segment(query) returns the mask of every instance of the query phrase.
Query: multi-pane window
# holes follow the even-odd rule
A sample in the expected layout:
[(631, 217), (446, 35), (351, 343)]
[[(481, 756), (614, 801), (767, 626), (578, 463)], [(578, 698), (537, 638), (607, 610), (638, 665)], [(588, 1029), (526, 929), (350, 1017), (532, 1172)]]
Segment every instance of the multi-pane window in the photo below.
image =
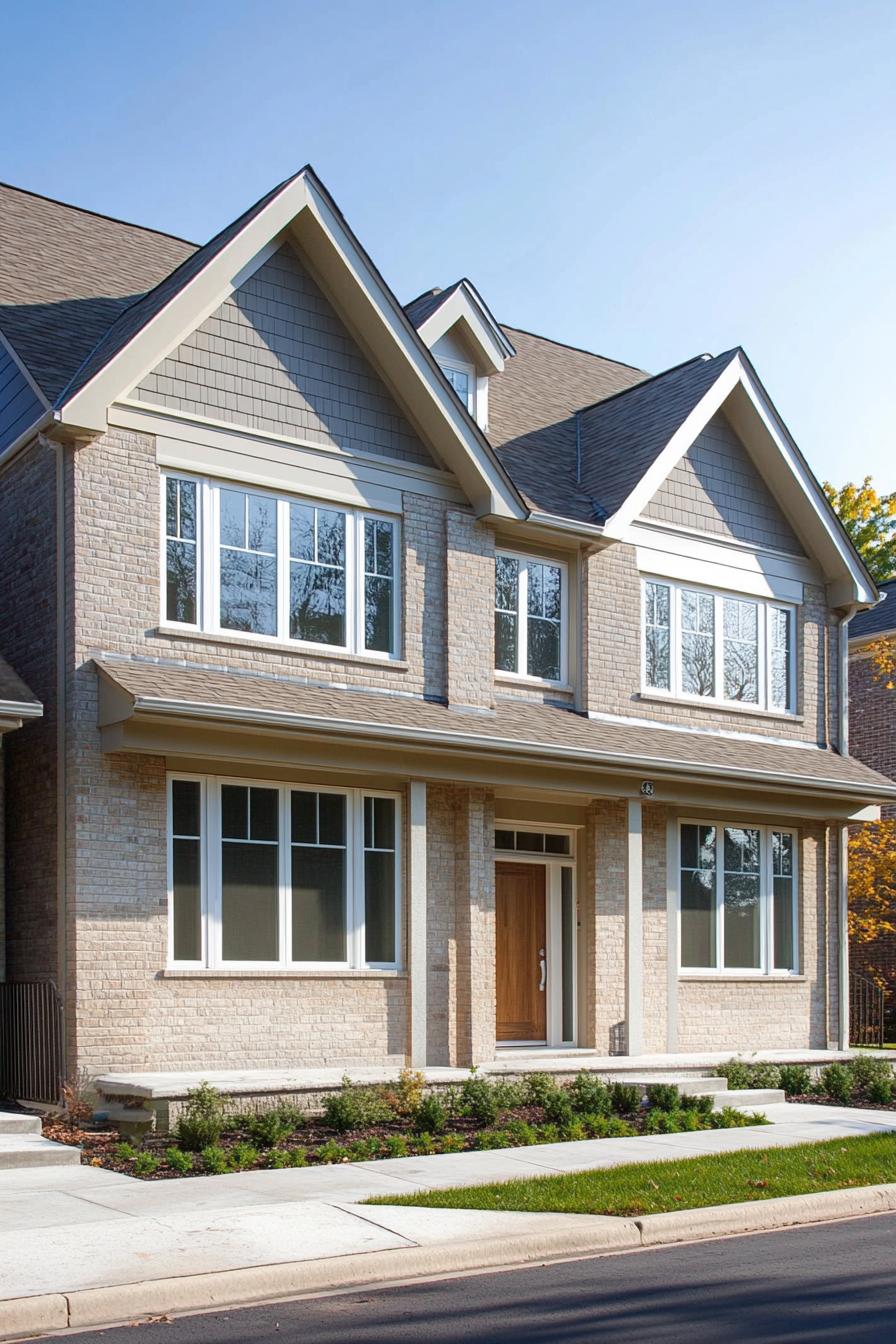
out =
[(796, 941), (795, 834), (770, 827), (686, 822), (680, 827), (680, 959), (682, 969), (766, 973), (796, 971)]
[(665, 581), (646, 579), (643, 584), (644, 689), (726, 703), (736, 703), (791, 713), (795, 707), (794, 662), (795, 609), (767, 600), (728, 596)]
[(395, 967), (399, 961), (400, 818), (398, 798), (384, 794), (209, 778), (171, 778), (169, 789), (169, 857), (170, 957), (173, 964), (218, 967)]
[(558, 683), (566, 678), (566, 600), (565, 566), (520, 555), (499, 553), (495, 561), (495, 668), (500, 671)]
[(455, 362), (446, 362), (440, 365), (445, 376), (466, 409), (473, 415), (475, 407), (475, 375), (472, 368)]
[(270, 493), (170, 475), (163, 479), (165, 525), (163, 562), (166, 574), (164, 620), (211, 632), (228, 631), (354, 652), (397, 657), (399, 642), (399, 570), (398, 521), (351, 509), (290, 499)]

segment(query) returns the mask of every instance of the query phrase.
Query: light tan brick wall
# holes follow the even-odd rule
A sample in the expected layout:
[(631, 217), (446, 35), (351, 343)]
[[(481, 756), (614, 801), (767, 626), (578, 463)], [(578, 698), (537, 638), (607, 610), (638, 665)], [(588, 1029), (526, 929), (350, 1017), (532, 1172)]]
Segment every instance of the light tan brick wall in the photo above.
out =
[[(586, 599), (583, 657), (583, 706), (590, 711), (636, 717), (666, 724), (728, 730), (824, 744), (836, 740), (837, 703), (836, 616), (827, 609), (823, 588), (804, 585), (804, 601), (798, 611), (797, 719), (660, 700), (641, 695), (641, 584), (634, 547), (620, 542), (586, 557), (583, 568)], [(827, 682), (827, 716), (824, 707)]]
[(456, 1035), (453, 1063), (462, 1065), (479, 1063), (494, 1058), (496, 1034), (495, 967), (494, 801), (492, 791), (482, 788), (457, 789), (455, 840), (455, 920), (457, 969), (455, 999)]
[(494, 536), (491, 530), (477, 521), (469, 511), (449, 509), (446, 520), (447, 596), (446, 644), (447, 654), (447, 695), (450, 703), (485, 708), (494, 704)]

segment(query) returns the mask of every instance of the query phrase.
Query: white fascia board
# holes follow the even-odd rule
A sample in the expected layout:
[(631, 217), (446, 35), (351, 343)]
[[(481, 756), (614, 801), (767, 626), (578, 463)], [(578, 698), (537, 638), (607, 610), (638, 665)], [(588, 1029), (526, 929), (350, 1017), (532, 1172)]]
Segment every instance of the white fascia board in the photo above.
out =
[(437, 341), (457, 324), (462, 323), (466, 337), (473, 346), (479, 362), (489, 375), (502, 372), (507, 354), (506, 343), (497, 339), (494, 328), (471, 297), (463, 283), (418, 329), (419, 336), (431, 350)]
[(43, 713), (43, 705), (37, 702), (23, 702), (7, 700), (0, 700), (0, 716), (14, 718), (20, 720), (30, 720), (42, 717)]
[(176, 348), (279, 248), (284, 231), (309, 202), (305, 177), (298, 177), (290, 182), (180, 290), (165, 304), (91, 380), (60, 407), (62, 423), (102, 432), (107, 428), (107, 409), (115, 401), (128, 394), (157, 364)]
[(528, 510), (482, 434), (478, 431), (447, 382), (438, 375), (428, 351), (404, 313), (330, 201), (309, 180), (307, 214), (315, 220), (346, 273), (354, 282), (355, 292), (366, 299), (369, 314), (375, 318), (378, 341), (370, 345), (392, 372), (396, 361), (387, 357), (398, 352), (403, 374), (413, 370), (417, 377), (416, 387), (424, 397), (422, 408), (430, 420), (434, 411), (440, 432), (431, 446), (464, 487), (478, 517), (526, 518)]
[(739, 379), (739, 359), (734, 355), (731, 362), (673, 435), (666, 446), (618, 510), (604, 523), (604, 535), (622, 541), (627, 528), (643, 511), (665, 480), (730, 394)]
[(822, 584), (823, 579), (817, 568), (805, 558), (742, 543), (694, 536), (647, 522), (636, 522), (627, 530), (624, 540), (636, 547), (637, 566), (640, 573), (718, 588), (786, 602), (803, 603), (805, 583)]

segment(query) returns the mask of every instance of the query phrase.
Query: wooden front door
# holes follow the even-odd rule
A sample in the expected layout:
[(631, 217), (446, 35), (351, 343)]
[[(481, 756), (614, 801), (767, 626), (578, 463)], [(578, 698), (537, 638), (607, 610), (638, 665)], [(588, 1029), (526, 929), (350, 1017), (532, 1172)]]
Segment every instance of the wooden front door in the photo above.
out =
[(525, 1041), (542, 1042), (546, 1040), (546, 985), (542, 986), (546, 949), (546, 871), (543, 866), (512, 863), (496, 863), (496, 1035), (498, 1041)]

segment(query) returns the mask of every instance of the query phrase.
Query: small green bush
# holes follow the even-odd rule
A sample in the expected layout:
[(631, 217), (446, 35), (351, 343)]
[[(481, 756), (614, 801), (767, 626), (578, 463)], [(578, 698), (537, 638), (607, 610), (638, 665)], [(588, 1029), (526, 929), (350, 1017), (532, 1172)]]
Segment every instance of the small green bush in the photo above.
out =
[(348, 1161), (350, 1157), (350, 1151), (348, 1147), (331, 1139), (320, 1145), (316, 1151), (317, 1162), (324, 1164), (334, 1164)]
[(294, 1168), (305, 1168), (308, 1164), (308, 1154), (306, 1148), (299, 1147), (291, 1150), (291, 1158), (290, 1165)]
[(166, 1148), (166, 1162), (170, 1169), (182, 1175), (186, 1174), (193, 1170), (195, 1161), (193, 1154), (184, 1152), (174, 1146)]
[(561, 1137), (560, 1131), (557, 1125), (552, 1123), (546, 1123), (535, 1127), (538, 1137), (538, 1142), (545, 1144), (552, 1144), (560, 1141)]
[(681, 1126), (679, 1120), (681, 1112), (677, 1109), (652, 1108), (647, 1111), (644, 1122), (644, 1131), (645, 1135), (670, 1134), (679, 1132)]
[(808, 1094), (811, 1086), (811, 1072), (806, 1066), (795, 1065), (782, 1065), (779, 1070), (779, 1085), (784, 1091), (787, 1096), (800, 1096)]
[(744, 1112), (730, 1106), (728, 1106), (713, 1112), (709, 1118), (711, 1129), (724, 1129), (750, 1126), (770, 1123), (765, 1115), (759, 1112)]
[(292, 1166), (292, 1155), (289, 1150), (282, 1148), (269, 1148), (265, 1155), (265, 1166), (270, 1169), (284, 1169)]
[(712, 1113), (714, 1105), (714, 1099), (712, 1095), (703, 1095), (697, 1096), (682, 1094), (680, 1101), (681, 1110), (693, 1112), (700, 1117), (706, 1118)]
[(648, 1110), (658, 1110), (672, 1113), (680, 1108), (681, 1099), (679, 1089), (675, 1084), (661, 1083), (655, 1083), (647, 1086), (646, 1091)]
[(675, 1112), (680, 1132), (691, 1132), (699, 1130), (706, 1127), (706, 1118), (693, 1108), (682, 1108)]
[(134, 1163), (134, 1170), (136, 1176), (143, 1177), (153, 1176), (158, 1170), (160, 1166), (160, 1159), (148, 1151), (142, 1151), (137, 1154)]
[(227, 1172), (229, 1166), (228, 1155), (225, 1149), (219, 1145), (208, 1145), (202, 1150), (200, 1155), (206, 1172), (210, 1174), (222, 1174)]
[(189, 1091), (184, 1109), (175, 1126), (174, 1135), (180, 1148), (192, 1152), (198, 1152), (217, 1145), (223, 1132), (225, 1120), (224, 1099), (219, 1091), (204, 1081), (198, 1088)]
[(463, 1135), (455, 1133), (450, 1133), (443, 1136), (440, 1143), (440, 1148), (443, 1153), (463, 1152), (466, 1148), (466, 1141)]
[(416, 1137), (412, 1142), (413, 1152), (417, 1155), (424, 1156), (438, 1154), (441, 1150), (441, 1145), (439, 1140), (430, 1134), (423, 1133)]
[(417, 1133), (442, 1134), (446, 1128), (448, 1116), (443, 1102), (435, 1095), (430, 1094), (422, 1097), (412, 1114), (413, 1127)]
[(482, 1126), (489, 1126), (494, 1124), (498, 1117), (500, 1107), (494, 1086), (486, 1078), (471, 1074), (460, 1087), (460, 1105), (462, 1112)]
[(329, 1094), (325, 1099), (323, 1109), (324, 1120), (332, 1128), (341, 1133), (360, 1128), (387, 1123), (395, 1118), (395, 1111), (378, 1089), (353, 1085), (348, 1075), (343, 1075), (341, 1092)]
[(379, 1158), (382, 1154), (384, 1146), (383, 1141), (374, 1137), (356, 1140), (349, 1146), (350, 1160), (355, 1161), (367, 1161)]
[(544, 1106), (547, 1099), (555, 1094), (559, 1090), (556, 1081), (550, 1074), (542, 1073), (533, 1073), (526, 1076), (523, 1082), (524, 1100), (529, 1105)]
[(566, 1090), (558, 1088), (554, 1094), (547, 1096), (543, 1104), (543, 1109), (546, 1120), (562, 1128), (568, 1127), (572, 1123), (574, 1116), (573, 1104), (569, 1094)]
[(592, 1073), (581, 1071), (569, 1086), (568, 1093), (573, 1107), (578, 1113), (597, 1114), (609, 1114), (611, 1107), (610, 1091), (604, 1081)]
[(583, 1121), (580, 1117), (573, 1116), (567, 1123), (562, 1126), (562, 1140), (565, 1142), (572, 1142), (585, 1140), (589, 1137)]
[(892, 1103), (894, 1095), (894, 1084), (892, 1079), (873, 1079), (867, 1088), (867, 1098), (873, 1105), (888, 1105)]
[(611, 1106), (614, 1113), (619, 1116), (624, 1116), (636, 1114), (640, 1110), (642, 1095), (641, 1089), (635, 1085), (615, 1082), (610, 1089)]
[(385, 1148), (386, 1156), (390, 1158), (402, 1158), (408, 1156), (409, 1150), (407, 1138), (403, 1135), (388, 1135), (385, 1140)]
[(259, 1149), (252, 1144), (245, 1142), (239, 1142), (234, 1145), (230, 1152), (230, 1163), (233, 1170), (238, 1171), (251, 1169), (256, 1165), (259, 1159)]
[(484, 1129), (475, 1136), (475, 1146), (478, 1151), (508, 1148), (513, 1146), (511, 1137), (506, 1129)]
[(858, 1092), (867, 1092), (873, 1084), (878, 1082), (889, 1083), (892, 1089), (894, 1078), (892, 1066), (888, 1060), (868, 1055), (858, 1055), (849, 1060), (846, 1066), (852, 1079), (854, 1090)]
[(589, 1138), (611, 1138), (628, 1137), (633, 1135), (637, 1132), (633, 1126), (617, 1116), (597, 1114), (582, 1116), (582, 1123)]
[(506, 1132), (510, 1136), (513, 1146), (529, 1146), (538, 1142), (538, 1136), (534, 1126), (519, 1119), (511, 1119), (506, 1126)]
[(729, 1088), (733, 1090), (752, 1089), (773, 1089), (779, 1087), (780, 1068), (773, 1064), (736, 1058), (715, 1068), (716, 1075), (727, 1078)]
[(116, 1144), (113, 1149), (113, 1153), (116, 1159), (120, 1161), (134, 1161), (138, 1155), (138, 1151), (130, 1142), (123, 1141)]
[(252, 1140), (263, 1147), (273, 1147), (281, 1145), (294, 1134), (296, 1130), (304, 1121), (304, 1116), (297, 1106), (287, 1103), (283, 1103), (272, 1109), (252, 1116), (247, 1120), (246, 1127)]
[(846, 1104), (851, 1098), (854, 1087), (853, 1075), (845, 1065), (835, 1062), (822, 1069), (819, 1075), (819, 1082), (825, 1093), (830, 1099)]

